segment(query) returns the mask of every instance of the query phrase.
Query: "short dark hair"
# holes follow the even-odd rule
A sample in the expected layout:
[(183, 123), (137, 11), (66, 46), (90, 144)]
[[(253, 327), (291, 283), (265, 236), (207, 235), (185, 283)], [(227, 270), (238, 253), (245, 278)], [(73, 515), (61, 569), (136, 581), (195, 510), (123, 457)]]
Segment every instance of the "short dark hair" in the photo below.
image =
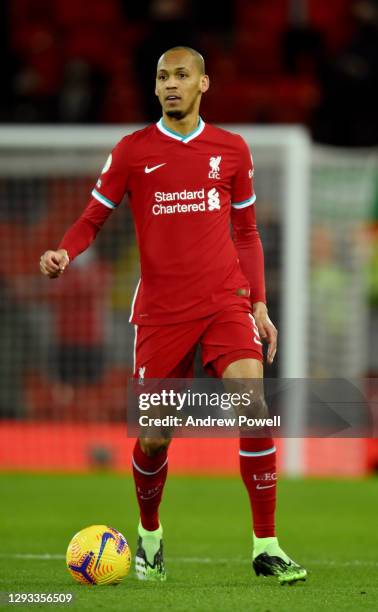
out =
[(170, 48), (163, 53), (161, 57), (166, 54), (173, 51), (185, 50), (189, 53), (195, 58), (196, 62), (201, 74), (205, 74), (205, 62), (203, 56), (196, 50), (190, 47), (186, 46), (176, 46)]

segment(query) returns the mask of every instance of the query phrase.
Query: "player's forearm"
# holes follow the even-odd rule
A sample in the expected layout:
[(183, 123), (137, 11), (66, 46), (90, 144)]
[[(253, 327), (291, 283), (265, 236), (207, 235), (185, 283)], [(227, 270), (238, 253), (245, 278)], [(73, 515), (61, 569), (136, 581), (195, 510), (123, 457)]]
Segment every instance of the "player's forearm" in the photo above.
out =
[(232, 221), (234, 236), (234, 242), (238, 255), (241, 268), (250, 285), (251, 294), (250, 298), (252, 303), (262, 302), (266, 303), (264, 265), (264, 256), (263, 249), (259, 233), (256, 224), (254, 207), (250, 206), (245, 209), (233, 211), (231, 220)]
[(264, 264), (264, 257), (263, 250), (260, 238), (257, 232), (257, 236), (243, 237), (238, 239), (235, 243), (239, 258), (240, 265), (243, 273), (246, 277), (249, 283), (251, 292), (250, 297), (252, 303), (262, 302), (266, 303)]
[(66, 250), (71, 261), (78, 255), (87, 249), (93, 241), (104, 223), (112, 211), (104, 206), (95, 199), (91, 199), (89, 203), (77, 221), (67, 230), (60, 243), (58, 248)]
[(69, 259), (71, 261), (90, 246), (96, 236), (98, 230), (92, 224), (87, 222), (85, 219), (79, 218), (67, 231), (64, 235), (58, 247), (60, 249), (64, 249), (67, 251)]

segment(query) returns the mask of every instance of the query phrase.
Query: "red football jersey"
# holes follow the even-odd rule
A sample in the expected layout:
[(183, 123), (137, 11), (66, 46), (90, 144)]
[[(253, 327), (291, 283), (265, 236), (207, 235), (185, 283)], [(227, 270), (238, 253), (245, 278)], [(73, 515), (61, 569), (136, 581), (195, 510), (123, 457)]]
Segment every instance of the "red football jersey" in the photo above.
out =
[(240, 136), (217, 127), (206, 124), (200, 119), (197, 129), (185, 137), (167, 128), (162, 120), (122, 139), (113, 150), (92, 193), (93, 197), (109, 208), (116, 208), (127, 192), (133, 214), (140, 253), (141, 276), (132, 305), (131, 321), (137, 324), (156, 325), (200, 318), (236, 303), (249, 304), (248, 297), (241, 297), (240, 293), (248, 294), (249, 285), (241, 270), (236, 249), (230, 233), (230, 219), (231, 207), (244, 208), (254, 203), (253, 166), (249, 148)]

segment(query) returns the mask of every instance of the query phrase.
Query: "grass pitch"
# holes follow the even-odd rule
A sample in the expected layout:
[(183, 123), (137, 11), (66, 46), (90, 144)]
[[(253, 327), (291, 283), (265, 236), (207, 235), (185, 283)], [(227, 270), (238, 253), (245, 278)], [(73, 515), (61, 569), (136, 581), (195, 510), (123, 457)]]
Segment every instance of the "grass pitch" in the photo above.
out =
[[(135, 554), (137, 510), (131, 477), (111, 474), (71, 475), (50, 475), (0, 474), (1, 505), (0, 510), (0, 591), (31, 593), (73, 592), (76, 600), (69, 609), (116, 611), (232, 611), (276, 612), (313, 611), (321, 607), (323, 611), (346, 611), (377, 610), (378, 592), (377, 480), (311, 480), (281, 481), (279, 485), (278, 527), (282, 547), (296, 560), (307, 567), (310, 575), (306, 583), (282, 587), (272, 578), (255, 577), (251, 569), (251, 532), (247, 495), (240, 480), (236, 478), (173, 477), (168, 480), (161, 516), (165, 532), (165, 553), (168, 578), (165, 584), (138, 583), (132, 572), (118, 587), (87, 587), (74, 584), (65, 567), (64, 556), (68, 542), (76, 531), (91, 524), (106, 523), (124, 532)], [(33, 608), (51, 608), (53, 604), (33, 604)]]

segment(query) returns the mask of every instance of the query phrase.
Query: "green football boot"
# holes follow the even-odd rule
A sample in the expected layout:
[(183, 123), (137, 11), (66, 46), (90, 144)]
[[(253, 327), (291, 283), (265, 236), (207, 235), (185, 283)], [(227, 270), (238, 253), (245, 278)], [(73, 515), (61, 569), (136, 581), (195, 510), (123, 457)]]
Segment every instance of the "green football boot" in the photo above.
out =
[(161, 524), (158, 529), (154, 531), (146, 531), (139, 522), (138, 531), (138, 538), (137, 549), (135, 557), (135, 569), (138, 580), (159, 581), (166, 581), (166, 576), (163, 557), (163, 539), (162, 541), (163, 531)]
[(266, 576), (273, 576), (277, 577), (278, 581), (281, 585), (287, 584), (292, 585), (299, 581), (305, 581), (307, 576), (307, 572), (305, 568), (299, 565), (289, 558), (284, 551), (280, 548), (276, 537), (262, 538), (257, 538), (254, 534), (254, 549), (252, 565), (257, 576), (261, 575)]

